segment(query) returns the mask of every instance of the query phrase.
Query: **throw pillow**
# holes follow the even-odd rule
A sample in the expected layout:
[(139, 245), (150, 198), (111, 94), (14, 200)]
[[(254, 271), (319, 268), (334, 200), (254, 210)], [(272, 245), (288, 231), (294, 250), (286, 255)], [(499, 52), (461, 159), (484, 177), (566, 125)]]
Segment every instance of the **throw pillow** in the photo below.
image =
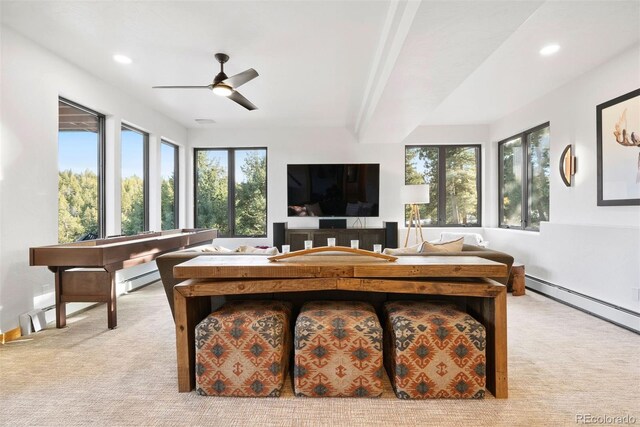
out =
[(212, 245), (208, 245), (203, 247), (202, 248), (202, 252), (221, 253), (229, 253), (233, 252), (233, 250), (220, 246)]
[(420, 254), (423, 243), (419, 243), (412, 246), (401, 248), (385, 248), (382, 254), (393, 255), (405, 255)]
[(485, 242), (481, 234), (475, 233), (462, 233), (442, 232), (440, 238), (440, 242), (448, 242), (456, 240), (463, 236), (464, 244), (468, 244), (477, 246), (481, 246)]
[(421, 253), (446, 253), (461, 252), (464, 244), (464, 238), (460, 237), (459, 239), (453, 241), (442, 243), (433, 243), (425, 242), (422, 246)]
[(240, 253), (257, 254), (276, 255), (279, 253), (277, 248), (275, 247), (264, 249), (253, 247), (254, 246), (241, 245), (234, 251)]

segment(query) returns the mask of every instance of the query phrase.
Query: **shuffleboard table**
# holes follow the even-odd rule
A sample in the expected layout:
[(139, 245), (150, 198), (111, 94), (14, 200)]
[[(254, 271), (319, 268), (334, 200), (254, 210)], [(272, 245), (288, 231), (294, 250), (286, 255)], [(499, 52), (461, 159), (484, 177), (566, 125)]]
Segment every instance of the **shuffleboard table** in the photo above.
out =
[(61, 328), (66, 327), (66, 302), (107, 302), (108, 328), (112, 329), (117, 326), (116, 295), (115, 274), (117, 270), (149, 262), (164, 253), (185, 248), (213, 240), (217, 235), (217, 231), (208, 229), (176, 229), (167, 231), (146, 233), (133, 236), (125, 236), (30, 248), (30, 266), (47, 266), (55, 275), (56, 327)]

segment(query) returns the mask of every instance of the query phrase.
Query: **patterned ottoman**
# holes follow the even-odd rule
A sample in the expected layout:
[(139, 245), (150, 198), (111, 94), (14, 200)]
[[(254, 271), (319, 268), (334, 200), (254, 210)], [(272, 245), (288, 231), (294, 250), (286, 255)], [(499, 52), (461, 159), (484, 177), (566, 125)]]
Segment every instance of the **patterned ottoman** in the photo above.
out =
[(453, 306), (414, 301), (397, 301), (385, 304), (386, 323), (385, 328), (385, 364), (393, 387), (397, 397), (403, 399), (446, 398), (483, 398), (485, 394), (485, 327), (467, 314), (460, 311)]
[(328, 301), (306, 303), (302, 308), (296, 321), (294, 341), (295, 354), (294, 385), (296, 396), (319, 397), (379, 397), (382, 393), (383, 360), (382, 351), (382, 330), (374, 308), (369, 304), (361, 302)]
[(260, 397), (264, 396), (279, 396), (286, 376), (290, 350), (290, 329), (291, 305), (285, 302), (275, 301), (229, 301), (198, 324), (195, 331), (196, 351), (196, 390), (200, 395)]

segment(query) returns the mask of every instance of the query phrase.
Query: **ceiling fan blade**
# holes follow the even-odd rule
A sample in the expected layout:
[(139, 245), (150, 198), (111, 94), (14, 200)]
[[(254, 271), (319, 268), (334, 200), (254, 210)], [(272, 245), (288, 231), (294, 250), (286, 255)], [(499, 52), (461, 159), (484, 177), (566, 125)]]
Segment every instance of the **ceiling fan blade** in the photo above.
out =
[(259, 75), (255, 69), (251, 68), (228, 78), (222, 81), (221, 83), (228, 85), (235, 89), (255, 78)]
[(228, 98), (249, 110), (253, 110), (257, 109), (257, 107), (237, 91), (234, 91), (230, 96), (229, 94)]
[(165, 89), (200, 89), (205, 88), (210, 89), (210, 86), (154, 86), (151, 88), (158, 89), (156, 88)]

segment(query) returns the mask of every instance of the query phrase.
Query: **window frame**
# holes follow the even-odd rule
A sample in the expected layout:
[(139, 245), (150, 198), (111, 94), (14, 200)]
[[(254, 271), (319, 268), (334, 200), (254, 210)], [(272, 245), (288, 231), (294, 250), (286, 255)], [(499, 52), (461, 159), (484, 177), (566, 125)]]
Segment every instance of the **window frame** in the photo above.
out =
[[(59, 95), (58, 101), (85, 112), (95, 116), (98, 120), (98, 155), (97, 164), (98, 186), (98, 239), (106, 237), (106, 181), (105, 177), (106, 173), (106, 164), (105, 160), (106, 156), (106, 116), (96, 111), (79, 104)], [(60, 132), (59, 127), (58, 123), (58, 132)]]
[[(530, 160), (528, 136), (533, 133), (541, 130), (545, 128), (550, 128), (550, 121), (541, 124), (499, 141), (498, 146), (498, 203), (499, 213), (498, 224), (499, 228), (539, 232), (539, 228), (531, 226), (531, 222), (529, 210), (529, 197), (531, 193), (533, 167)], [(504, 196), (503, 192), (504, 184), (503, 175), (504, 177), (504, 164), (502, 156), (502, 146), (506, 143), (516, 138), (520, 138), (523, 152), (522, 170), (521, 211), (521, 219), (519, 227), (506, 224), (503, 224), (504, 208), (503, 202)]]
[[(125, 122), (121, 122), (120, 133), (124, 129), (135, 132), (143, 136), (143, 202), (144, 210), (143, 229), (140, 233), (149, 231), (150, 226), (149, 223), (149, 146), (149, 133)], [(119, 214), (121, 227), (122, 227), (122, 207), (121, 205)], [(122, 170), (120, 170), (120, 189), (122, 189)], [(122, 136), (120, 139), (120, 156), (122, 156)], [(120, 164), (122, 167), (122, 158), (120, 158)], [(119, 195), (122, 201), (122, 194)]]
[[(229, 235), (220, 235), (217, 237), (232, 238), (266, 238), (268, 233), (268, 155), (268, 147), (250, 146), (248, 147), (194, 147), (193, 152), (193, 208), (194, 228), (199, 228), (197, 208), (197, 196), (198, 176), (197, 161), (199, 152), (216, 151), (222, 151), (227, 152), (227, 171), (228, 175), (227, 202), (227, 216)], [(235, 219), (235, 189), (236, 185), (235, 172), (235, 152), (245, 150), (264, 150), (265, 154), (265, 190), (265, 200), (266, 204), (265, 213), (265, 234), (248, 236), (236, 234)]]
[[(160, 153), (162, 156), (162, 143), (170, 147), (174, 150), (174, 214), (175, 228), (178, 229), (179, 227), (179, 160), (179, 146), (161, 137), (160, 141), (161, 145)], [(160, 227), (162, 230), (162, 209), (161, 207), (160, 218)], [(162, 179), (160, 179), (160, 192), (162, 197)]]
[[(437, 222), (434, 224), (423, 225), (423, 227), (436, 228), (452, 227), (477, 228), (482, 227), (482, 144), (413, 144), (411, 145), (405, 145), (405, 162), (408, 149), (426, 147), (438, 149), (438, 195)], [(446, 188), (446, 150), (449, 148), (473, 148), (476, 152), (475, 156), (476, 162), (476, 184), (478, 212), (477, 216), (478, 220), (476, 224), (446, 224), (446, 201), (447, 197)], [(404, 173), (406, 182), (406, 166)], [(404, 222), (406, 225), (406, 218), (404, 218)]]

